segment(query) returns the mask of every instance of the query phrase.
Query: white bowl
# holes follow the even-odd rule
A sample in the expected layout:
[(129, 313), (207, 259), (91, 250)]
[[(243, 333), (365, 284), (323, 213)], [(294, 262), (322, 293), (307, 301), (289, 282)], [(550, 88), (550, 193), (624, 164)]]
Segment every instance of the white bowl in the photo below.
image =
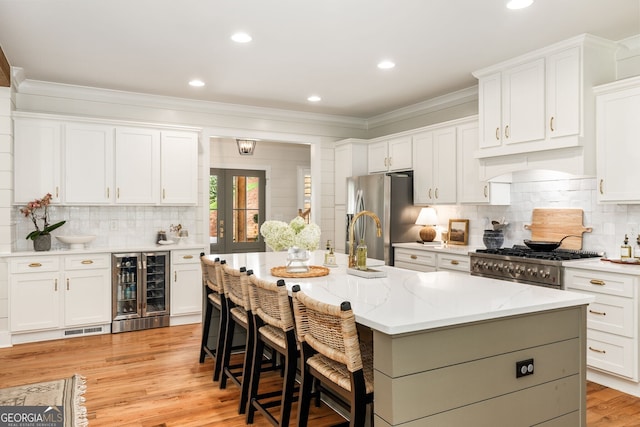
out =
[(84, 245), (91, 242), (96, 238), (96, 235), (60, 235), (62, 236), (55, 235), (56, 239), (63, 243), (68, 244), (71, 249), (82, 249), (86, 246)]

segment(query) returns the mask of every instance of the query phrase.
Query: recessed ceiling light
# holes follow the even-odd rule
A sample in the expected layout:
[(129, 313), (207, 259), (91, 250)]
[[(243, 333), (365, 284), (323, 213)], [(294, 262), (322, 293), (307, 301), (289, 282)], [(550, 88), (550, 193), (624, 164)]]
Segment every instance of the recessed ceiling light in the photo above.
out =
[(515, 10), (518, 9), (522, 9), (528, 7), (532, 4), (534, 0), (509, 0), (507, 4), (507, 8)]
[(252, 37), (248, 34), (243, 32), (239, 32), (232, 35), (231, 38), (234, 42), (241, 43), (247, 43), (251, 41), (252, 41)]
[(205, 83), (203, 81), (196, 79), (189, 81), (189, 85), (193, 87), (201, 87), (205, 86)]
[(308, 97), (307, 100), (311, 102), (317, 102), (321, 101), (321, 97), (317, 95), (312, 95)]
[(395, 67), (395, 63), (389, 60), (384, 60), (380, 62), (379, 62), (377, 66), (381, 69), (390, 69)]

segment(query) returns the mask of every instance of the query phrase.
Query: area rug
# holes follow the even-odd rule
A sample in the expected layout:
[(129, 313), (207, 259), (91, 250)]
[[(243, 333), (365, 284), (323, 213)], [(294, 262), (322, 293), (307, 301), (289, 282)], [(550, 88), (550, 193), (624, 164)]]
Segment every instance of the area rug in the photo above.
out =
[[(0, 415), (11, 412), (10, 407), (40, 407), (41, 411), (35, 411), (40, 418), (45, 414), (44, 418), (51, 419), (56, 416), (63, 421), (52, 424), (68, 427), (83, 427), (88, 425), (86, 410), (84, 406), (84, 394), (86, 390), (86, 379), (80, 375), (76, 374), (69, 378), (0, 389)], [(27, 415), (21, 414), (14, 410), (14, 419), (21, 418), (26, 419)], [(1, 419), (0, 425), (4, 425)], [(38, 425), (30, 423), (29, 425)]]

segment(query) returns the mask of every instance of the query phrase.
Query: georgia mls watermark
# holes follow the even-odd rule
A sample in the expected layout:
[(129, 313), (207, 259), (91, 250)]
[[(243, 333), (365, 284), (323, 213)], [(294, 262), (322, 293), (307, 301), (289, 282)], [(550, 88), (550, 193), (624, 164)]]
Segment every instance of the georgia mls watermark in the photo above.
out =
[(64, 427), (64, 411), (63, 407), (53, 406), (0, 406), (0, 427)]

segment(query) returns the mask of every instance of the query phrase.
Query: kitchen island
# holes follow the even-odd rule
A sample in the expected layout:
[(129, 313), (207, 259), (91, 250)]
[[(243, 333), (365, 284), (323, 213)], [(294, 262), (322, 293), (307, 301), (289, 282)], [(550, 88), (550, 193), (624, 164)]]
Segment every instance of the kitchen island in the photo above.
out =
[[(593, 298), (586, 295), (472, 276), (465, 273), (445, 271), (426, 273), (373, 264), (380, 261), (371, 260), (370, 267), (386, 272), (386, 278), (367, 279), (347, 274), (346, 256), (337, 253), (338, 265), (326, 276), (307, 279), (286, 279), (287, 288), (299, 283), (302, 291), (319, 300), (333, 304), (350, 301), (359, 324), (371, 328), (373, 333), (375, 401), (373, 422), (377, 426), (474, 426), (519, 425), (569, 426), (586, 425), (585, 394), (586, 306)], [(270, 268), (285, 265), (285, 252), (216, 255), (235, 268), (245, 266), (265, 280), (276, 280)], [(323, 251), (312, 253), (312, 265), (322, 265)], [(526, 375), (515, 374), (522, 364)]]

